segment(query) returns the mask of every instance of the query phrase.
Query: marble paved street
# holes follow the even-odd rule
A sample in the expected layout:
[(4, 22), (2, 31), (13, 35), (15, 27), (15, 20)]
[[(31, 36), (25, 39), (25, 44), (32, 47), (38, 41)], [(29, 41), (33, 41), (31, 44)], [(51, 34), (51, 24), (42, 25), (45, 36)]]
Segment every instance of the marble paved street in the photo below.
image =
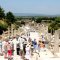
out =
[[(40, 52), (34, 52), (32, 57), (31, 55), (31, 60), (60, 60), (60, 58), (56, 57), (54, 57), (54, 55), (46, 48), (43, 50), (42, 48)], [(24, 60), (19, 57), (21, 56), (16, 55), (14, 57), (13, 55), (13, 60)], [(4, 59), (4, 56), (0, 56), (0, 60), (7, 60), (9, 59)], [(38, 53), (39, 53), (39, 54), (38, 55)]]

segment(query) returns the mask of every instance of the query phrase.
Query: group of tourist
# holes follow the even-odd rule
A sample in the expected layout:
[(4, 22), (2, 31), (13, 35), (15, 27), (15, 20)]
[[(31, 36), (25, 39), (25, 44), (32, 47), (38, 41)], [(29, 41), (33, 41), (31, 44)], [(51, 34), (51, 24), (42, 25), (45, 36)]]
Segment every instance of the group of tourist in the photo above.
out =
[(40, 53), (40, 48), (44, 48), (45, 46), (44, 42), (42, 41), (40, 41), (37, 43), (35, 38), (32, 42), (32, 39), (30, 38), (27, 39), (23, 37), (19, 36), (18, 37), (14, 37), (10, 39), (3, 40), (2, 41), (0, 37), (0, 55), (4, 55), (4, 58), (12, 59), (12, 56), (17, 55), (18, 55), (22, 58), (21, 59), (31, 60), (31, 56), (32, 56), (34, 52), (36, 52), (37, 49)]

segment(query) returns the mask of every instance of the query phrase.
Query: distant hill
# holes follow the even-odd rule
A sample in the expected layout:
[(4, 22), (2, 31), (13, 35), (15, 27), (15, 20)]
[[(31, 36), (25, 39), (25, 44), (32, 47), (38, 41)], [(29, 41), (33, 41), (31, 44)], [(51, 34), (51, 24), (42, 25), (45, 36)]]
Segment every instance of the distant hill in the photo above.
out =
[(14, 13), (15, 16), (42, 16), (40, 14), (36, 14), (28, 13)]
[(41, 14), (29, 13), (14, 13), (15, 16), (52, 16), (50, 17), (60, 16), (60, 15), (53, 15)]

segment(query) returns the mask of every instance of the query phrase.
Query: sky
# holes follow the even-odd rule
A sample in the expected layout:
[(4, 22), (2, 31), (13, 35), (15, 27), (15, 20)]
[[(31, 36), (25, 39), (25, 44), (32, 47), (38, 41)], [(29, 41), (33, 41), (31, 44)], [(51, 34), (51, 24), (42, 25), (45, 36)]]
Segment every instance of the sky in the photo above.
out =
[(10, 11), (14, 13), (31, 13), (42, 14), (55, 15), (59, 14), (60, 16), (60, 0), (0, 0), (0, 5), (5, 11), (6, 12)]

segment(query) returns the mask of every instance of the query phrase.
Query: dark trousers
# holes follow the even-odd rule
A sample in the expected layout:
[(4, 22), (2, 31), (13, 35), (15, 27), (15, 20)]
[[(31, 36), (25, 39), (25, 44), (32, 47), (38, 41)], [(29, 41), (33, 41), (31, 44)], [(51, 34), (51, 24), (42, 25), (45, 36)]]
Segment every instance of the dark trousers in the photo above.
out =
[(19, 55), (20, 49), (21, 48), (17, 48), (17, 55)]
[(24, 44), (23, 47), (24, 54), (26, 54), (26, 50), (25, 47), (26, 49), (26, 44)]

